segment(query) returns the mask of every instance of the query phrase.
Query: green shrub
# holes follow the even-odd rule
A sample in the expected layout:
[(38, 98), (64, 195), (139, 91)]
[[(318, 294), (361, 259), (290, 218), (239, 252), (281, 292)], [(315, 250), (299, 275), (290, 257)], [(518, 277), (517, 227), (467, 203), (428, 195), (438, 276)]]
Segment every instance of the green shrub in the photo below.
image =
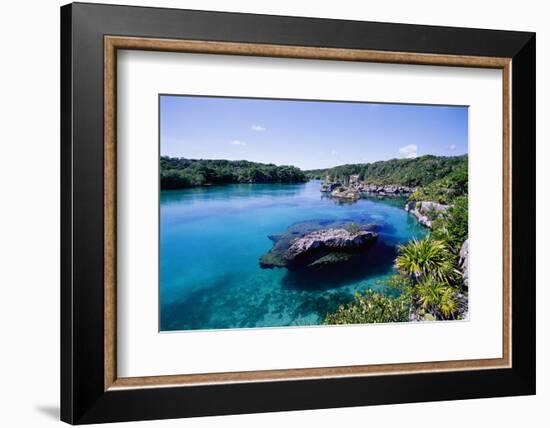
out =
[(432, 221), (433, 221), (440, 217), (440, 212), (432, 205), (425, 211), (425, 215)]
[(391, 297), (368, 289), (364, 294), (356, 293), (354, 301), (346, 305), (341, 305), (335, 313), (328, 314), (324, 320), (324, 324), (352, 324), (375, 323), (402, 322), (408, 321), (410, 305), (411, 301), (408, 295), (404, 294), (397, 297)]
[(468, 191), (468, 175), (467, 158), (465, 162), (456, 166), (457, 167), (446, 175), (440, 177), (428, 183), (422, 185), (418, 190), (409, 196), (409, 201), (433, 201), (444, 204), (452, 204), (457, 197), (467, 195)]
[(445, 212), (441, 218), (435, 220), (433, 224), (433, 230), (432, 235), (435, 239), (444, 240), (455, 253), (459, 252), (463, 242), (468, 238), (468, 196), (462, 196), (456, 198), (453, 202), (452, 206)]
[(415, 283), (408, 277), (400, 274), (396, 274), (382, 280), (377, 281), (377, 285), (382, 288), (388, 293), (396, 295), (399, 295), (403, 293), (408, 293), (410, 289)]

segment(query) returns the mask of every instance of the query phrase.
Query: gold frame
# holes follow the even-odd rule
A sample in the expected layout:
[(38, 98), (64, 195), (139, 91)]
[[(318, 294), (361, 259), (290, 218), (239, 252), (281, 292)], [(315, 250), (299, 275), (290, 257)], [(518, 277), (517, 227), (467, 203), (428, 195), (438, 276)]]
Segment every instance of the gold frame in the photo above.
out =
[[(511, 58), (448, 55), (395, 52), (256, 44), (127, 37), (105, 36), (104, 41), (104, 387), (105, 391), (114, 389), (177, 386), (190, 386), (202, 384), (210, 384), (346, 377), (432, 372), (510, 368), (512, 359), (511, 350), (512, 327), (511, 310), (511, 185), (512, 181), (511, 146)], [(161, 51), (192, 53), (349, 61), (487, 68), (501, 69), (503, 74), (503, 326), (503, 358), (392, 364), (234, 372), (121, 378), (117, 377), (116, 358), (116, 179), (116, 53), (118, 49)]]

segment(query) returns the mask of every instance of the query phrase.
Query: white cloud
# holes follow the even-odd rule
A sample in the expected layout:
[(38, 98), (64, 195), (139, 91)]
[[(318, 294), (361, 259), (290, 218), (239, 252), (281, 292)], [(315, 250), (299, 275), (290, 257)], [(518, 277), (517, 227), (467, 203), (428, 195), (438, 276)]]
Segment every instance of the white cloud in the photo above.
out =
[(330, 154), (331, 152), (331, 155), (335, 156), (333, 155), (336, 155), (338, 152), (336, 150), (331, 150)]
[(255, 124), (250, 127), (251, 129), (252, 130), (256, 132), (262, 132), (266, 130), (266, 128), (260, 125), (256, 124)]
[(233, 140), (231, 144), (241, 146), (246, 146), (247, 144), (246, 142), (239, 140)]
[(455, 151), (457, 147), (455, 144), (452, 144), (448, 146), (448, 149), (451, 151)]
[(417, 157), (418, 152), (417, 154), (418, 147), (414, 144), (410, 144), (399, 148), (399, 156), (402, 158), (413, 158)]

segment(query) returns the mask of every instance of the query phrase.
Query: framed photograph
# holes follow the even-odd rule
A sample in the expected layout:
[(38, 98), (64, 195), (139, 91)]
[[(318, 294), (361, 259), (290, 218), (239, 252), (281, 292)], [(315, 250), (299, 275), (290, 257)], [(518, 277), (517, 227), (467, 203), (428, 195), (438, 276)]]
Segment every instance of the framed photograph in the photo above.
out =
[(535, 39), (533, 33), (75, 3), (61, 8), (61, 153), (62, 157), (61, 420), (75, 424), (535, 394)]

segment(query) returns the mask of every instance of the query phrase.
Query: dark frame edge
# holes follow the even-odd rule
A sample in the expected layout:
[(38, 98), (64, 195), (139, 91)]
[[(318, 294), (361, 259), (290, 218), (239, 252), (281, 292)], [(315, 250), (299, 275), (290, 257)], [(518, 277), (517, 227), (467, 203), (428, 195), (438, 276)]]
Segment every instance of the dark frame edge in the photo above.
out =
[(60, 313), (61, 334), (60, 341), (60, 371), (61, 375), (60, 396), (60, 420), (69, 423), (75, 423), (74, 415), (73, 362), (73, 295), (72, 268), (72, 172), (72, 113), (73, 87), (72, 64), (73, 59), (72, 50), (72, 4), (61, 6), (60, 13), (60, 21), (61, 25), (60, 38), (60, 130), (61, 137), (60, 150), (60, 163), (61, 167), (60, 178), (60, 228), (61, 232), (60, 253), (60, 276), (61, 280)]
[[(529, 33), (528, 39), (512, 59), (512, 219), (512, 368), (521, 380), (522, 388), (526, 395), (536, 394), (536, 33)], [(519, 241), (523, 245), (513, 245)]]

